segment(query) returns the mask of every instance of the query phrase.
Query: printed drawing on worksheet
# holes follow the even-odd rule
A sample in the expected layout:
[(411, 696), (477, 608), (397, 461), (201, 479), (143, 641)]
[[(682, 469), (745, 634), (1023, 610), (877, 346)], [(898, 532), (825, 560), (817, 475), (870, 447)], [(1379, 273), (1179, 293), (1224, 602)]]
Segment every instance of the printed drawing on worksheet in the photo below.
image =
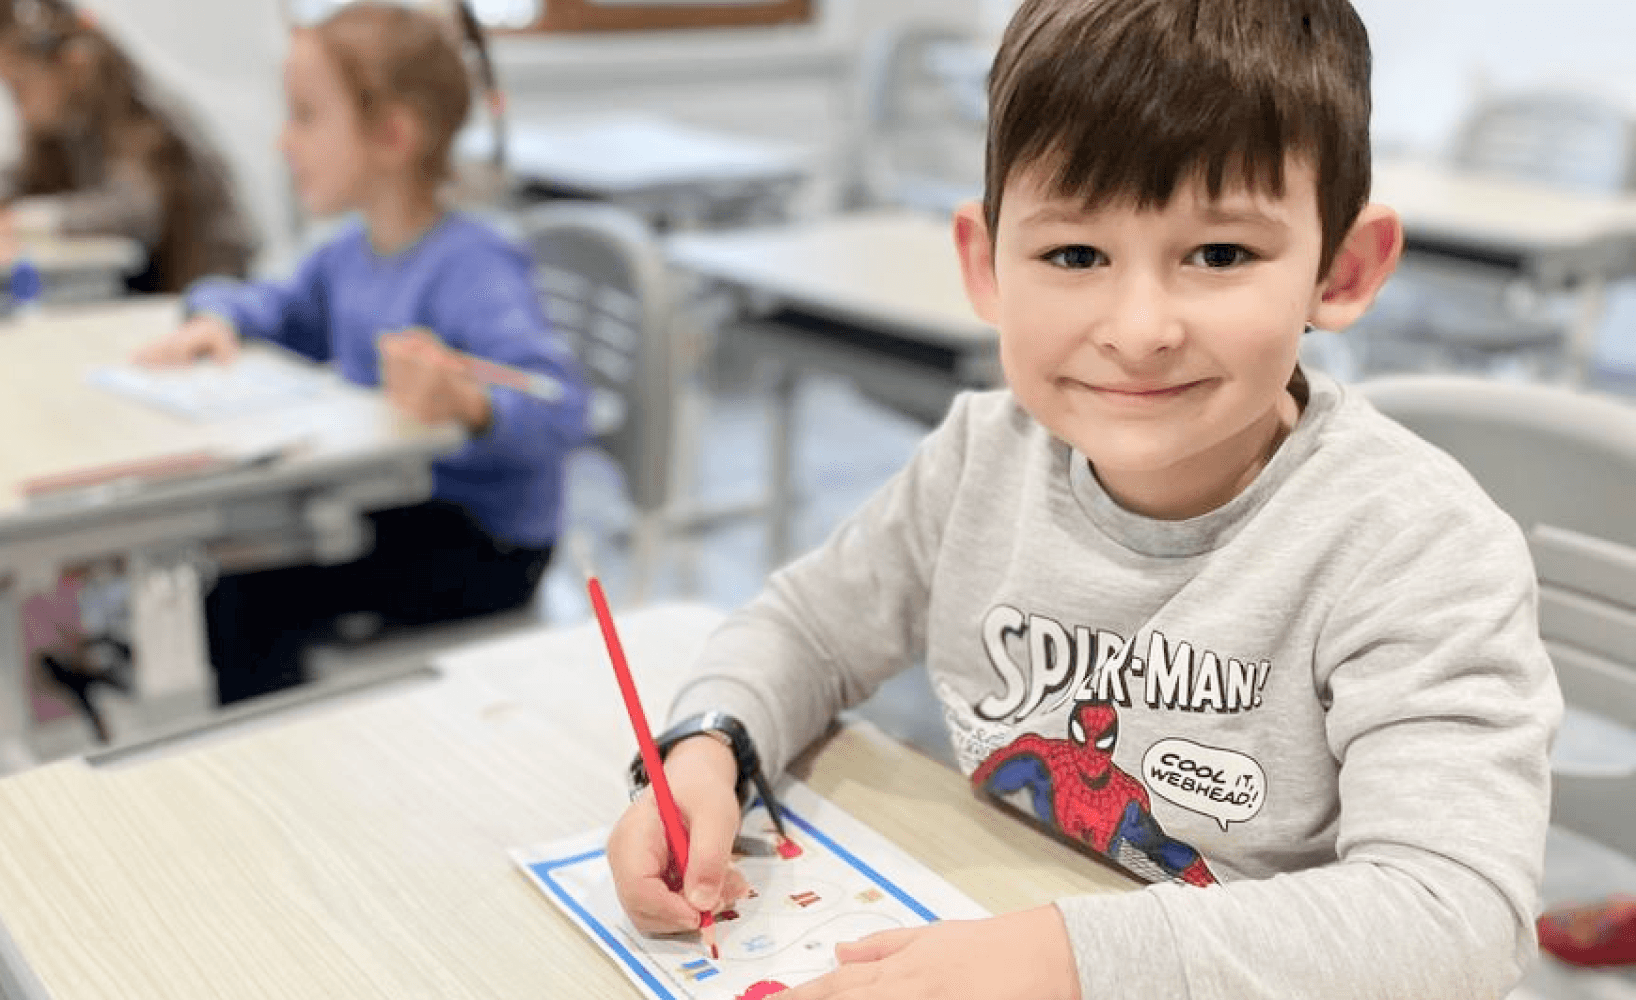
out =
[(746, 813), (734, 859), (755, 893), (715, 916), (720, 959), (711, 959), (696, 934), (662, 938), (640, 935), (625, 917), (616, 898), (604, 853), (605, 831), (513, 852), (515, 859), (551, 900), (573, 919), (647, 996), (663, 1000), (753, 1000), (809, 980), (835, 967), (834, 945), (888, 929), (926, 924), (943, 918), (969, 919), (988, 915), (981, 907), (876, 833), (800, 783), (785, 782), (781, 797), (789, 843), (781, 844), (765, 811), (758, 803)]

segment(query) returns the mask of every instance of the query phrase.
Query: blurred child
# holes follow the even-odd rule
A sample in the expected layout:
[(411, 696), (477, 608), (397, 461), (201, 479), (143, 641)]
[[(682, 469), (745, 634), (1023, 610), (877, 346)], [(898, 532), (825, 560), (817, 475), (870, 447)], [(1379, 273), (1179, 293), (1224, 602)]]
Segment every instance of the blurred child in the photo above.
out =
[(666, 770), (691, 837), (681, 892), (665, 884), (666, 847), (651, 793), (638, 796), (611, 833), (607, 853), (625, 910), (647, 932), (686, 931), (743, 885), (729, 875), (743, 734), (775, 772), (822, 734), (833, 715), (917, 660), (926, 663), (960, 765), (976, 786), (1148, 884), (1141, 891), (1066, 898), (1037, 909), (885, 932), (837, 948), (838, 968), (784, 994), (790, 1000), (1267, 998), (1450, 1000), (1505, 996), (1531, 961), (1549, 797), (1548, 746), (1562, 703), (1537, 627), (1535, 578), (1523, 535), (1452, 459), (1385, 418), (1348, 387), (1297, 365), (1303, 329), (1343, 330), (1367, 309), (1401, 253), (1397, 215), (1369, 201), (1370, 52), (1364, 26), (1347, 0), (1023, 0), (1002, 41), (990, 77), (985, 202), (960, 208), (953, 230), (973, 308), (998, 329), (1007, 389), (962, 396), (901, 473), (817, 550), (775, 575), (761, 596), (715, 632), (673, 707)]
[[(285, 73), (289, 115), (280, 141), (305, 207), (318, 216), (353, 211), (361, 218), (305, 260), (287, 282), (250, 284), (206, 282), (187, 296), (192, 317), (178, 331), (141, 349), (138, 360), (152, 365), (234, 357), (242, 337), (269, 340), (335, 366), (354, 383), (382, 387), (391, 404), (428, 423), (459, 421), (472, 435), (465, 447), (435, 464), (433, 501), (372, 514), (375, 549), (357, 562), (336, 567), (300, 567), (224, 577), (206, 599), (210, 652), (222, 704), (298, 683), (301, 651), (338, 614), (373, 611), (392, 623), (419, 624), (518, 607), (529, 600), (549, 558), (558, 528), (564, 457), (583, 437), (587, 393), (564, 343), (549, 332), (533, 287), (529, 255), (487, 227), (442, 207), (438, 188), (449, 172), (451, 143), (467, 114), (472, 88), (448, 26), (428, 13), (385, 3), (356, 3), (292, 37)], [(555, 378), (568, 391), (551, 404), (504, 388), (488, 389), (464, 374), (456, 351), (501, 361)]]
[(147, 248), (148, 266), (126, 282), (134, 292), (177, 292), (204, 275), (246, 276), (255, 247), (252, 229), (236, 201), (224, 162), (170, 110), (160, 105), (128, 56), (105, 34), (63, 0), (0, 0), (0, 73), (12, 95), (24, 130), (21, 160), (12, 177), (0, 226), (18, 235), (101, 234), (129, 236)]

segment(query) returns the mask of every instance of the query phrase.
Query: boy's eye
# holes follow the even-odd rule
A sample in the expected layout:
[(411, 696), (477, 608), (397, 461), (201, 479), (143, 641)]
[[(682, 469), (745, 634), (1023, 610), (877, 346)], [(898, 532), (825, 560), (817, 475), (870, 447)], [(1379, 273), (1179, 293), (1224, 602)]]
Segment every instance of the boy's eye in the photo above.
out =
[(1242, 245), (1224, 244), (1209, 244), (1198, 248), (1188, 257), (1188, 262), (1215, 269), (1228, 268), (1255, 260), (1255, 255)]
[(1070, 269), (1086, 269), (1106, 262), (1105, 256), (1095, 247), (1083, 245), (1071, 245), (1058, 248), (1044, 255), (1043, 260), (1059, 267)]

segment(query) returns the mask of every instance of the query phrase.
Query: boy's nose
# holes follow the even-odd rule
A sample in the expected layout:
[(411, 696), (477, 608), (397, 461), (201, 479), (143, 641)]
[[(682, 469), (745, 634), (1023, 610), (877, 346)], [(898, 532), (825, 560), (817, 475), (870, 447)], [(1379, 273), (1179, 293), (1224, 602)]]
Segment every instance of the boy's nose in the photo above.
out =
[(1182, 323), (1171, 307), (1170, 299), (1162, 283), (1155, 278), (1130, 273), (1117, 283), (1111, 304), (1094, 331), (1094, 339), (1101, 350), (1128, 360), (1140, 360), (1179, 346), (1183, 337)]

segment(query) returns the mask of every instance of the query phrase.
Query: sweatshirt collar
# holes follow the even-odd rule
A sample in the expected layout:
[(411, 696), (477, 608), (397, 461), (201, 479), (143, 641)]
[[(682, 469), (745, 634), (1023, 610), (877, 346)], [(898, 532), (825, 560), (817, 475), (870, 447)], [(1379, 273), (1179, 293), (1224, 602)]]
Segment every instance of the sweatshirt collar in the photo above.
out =
[(1068, 446), (1062, 445), (1071, 490), (1080, 508), (1098, 529), (1119, 545), (1143, 555), (1155, 557), (1188, 557), (1200, 555), (1227, 544), (1319, 445), (1322, 429), (1338, 406), (1341, 389), (1333, 379), (1321, 372), (1307, 371), (1311, 392), (1297, 424), (1249, 486), (1226, 504), (1197, 517), (1177, 521), (1155, 519), (1129, 511), (1117, 503), (1096, 479), (1087, 456)]

